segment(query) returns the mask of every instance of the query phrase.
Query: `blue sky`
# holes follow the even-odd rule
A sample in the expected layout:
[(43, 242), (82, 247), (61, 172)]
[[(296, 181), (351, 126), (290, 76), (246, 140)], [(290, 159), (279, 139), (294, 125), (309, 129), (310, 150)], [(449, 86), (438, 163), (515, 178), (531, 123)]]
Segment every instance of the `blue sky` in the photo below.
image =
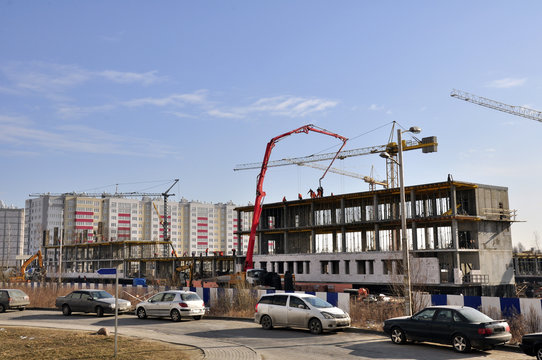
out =
[[(542, 110), (542, 71), (540, 67), (542, 35), (542, 3), (535, 1), (437, 1), (157, 1), (4, 1), (0, 2), (0, 122), (0, 200), (21, 207), (30, 193), (84, 191), (118, 191), (164, 191), (175, 177), (181, 182), (171, 191), (190, 200), (244, 204), (254, 200), (257, 170), (233, 172), (234, 165), (261, 161), (267, 142), (273, 137), (310, 123), (352, 139), (346, 149), (387, 144), (393, 120), (406, 128), (415, 125), (423, 129), (421, 136), (438, 136), (439, 150), (432, 154), (405, 152), (405, 184), (445, 181), (449, 173), (457, 180), (509, 187), (511, 207), (518, 210), (518, 221), (512, 228), (513, 240), (531, 247), (542, 234), (540, 142), (542, 123), (477, 106), (449, 97), (453, 87), (510, 104)], [(270, 169), (265, 180), (266, 202), (290, 199), (317, 186), (321, 171), (294, 166)], [(289, 136), (275, 146), (271, 160), (339, 149), (337, 139), (314, 133)], [(385, 178), (384, 161), (376, 155), (355, 157), (338, 163), (336, 167), (361, 174)], [(342, 193), (368, 190), (368, 185), (355, 179), (329, 173), (323, 183), (326, 192)]]

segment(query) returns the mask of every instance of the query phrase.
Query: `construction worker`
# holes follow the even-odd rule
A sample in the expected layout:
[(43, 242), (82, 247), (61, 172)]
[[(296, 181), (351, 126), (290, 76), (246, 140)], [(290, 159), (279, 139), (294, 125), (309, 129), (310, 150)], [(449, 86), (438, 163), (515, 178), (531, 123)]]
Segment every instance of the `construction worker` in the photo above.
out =
[(319, 186), (317, 189), (317, 197), (321, 198), (322, 196), (323, 198), (323, 187)]
[(302, 196), (299, 192), (298, 195), (298, 200), (302, 200)]
[(316, 194), (311, 188), (308, 193), (308, 195), (309, 193), (311, 198), (315, 198), (316, 196)]
[(286, 202), (286, 199), (284, 195), (282, 201), (285, 202)]

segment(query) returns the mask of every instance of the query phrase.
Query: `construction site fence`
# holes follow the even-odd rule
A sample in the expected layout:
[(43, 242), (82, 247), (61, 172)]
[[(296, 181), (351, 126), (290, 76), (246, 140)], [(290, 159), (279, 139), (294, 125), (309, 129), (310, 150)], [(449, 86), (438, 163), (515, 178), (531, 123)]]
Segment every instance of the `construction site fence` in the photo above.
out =
[[(413, 292), (413, 300), (418, 302), (420, 308), (432, 305), (448, 305), (467, 306), (477, 309), (494, 318), (511, 318), (518, 315), (529, 317), (536, 317), (542, 320), (542, 298), (504, 298), (494, 297), (433, 294)], [(234, 299), (241, 292), (251, 292), (255, 298), (259, 299), (262, 295), (270, 293), (301, 293), (314, 295), (340, 308), (344, 311), (350, 312), (350, 300), (351, 296), (349, 293), (331, 292), (288, 291), (268, 289), (264, 290), (248, 289), (192, 287), (183, 287), (127, 285), (119, 284), (119, 288), (129, 291), (133, 289), (145, 289), (149, 293), (178, 289), (196, 292), (204, 301), (207, 307), (211, 308), (219, 303), (218, 299), (229, 298)], [(102, 289), (114, 294), (114, 284), (88, 283), (31, 283), (18, 283), (17, 287), (29, 288), (40, 287), (60, 287), (64, 289)], [(0, 283), (0, 288), (10, 288), (13, 283)]]

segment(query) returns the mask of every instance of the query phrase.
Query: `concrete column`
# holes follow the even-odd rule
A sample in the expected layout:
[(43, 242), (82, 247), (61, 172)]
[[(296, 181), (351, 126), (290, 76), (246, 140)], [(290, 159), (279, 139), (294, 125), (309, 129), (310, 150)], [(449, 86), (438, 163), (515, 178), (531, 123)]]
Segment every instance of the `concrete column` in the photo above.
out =
[(454, 268), (460, 268), (460, 257), (458, 249), (459, 249), (458, 238), (458, 224), (455, 218), (457, 216), (456, 186), (452, 183), (450, 183), (450, 192), (452, 212), (452, 217), (454, 218), (451, 225), (452, 239), (453, 246), (454, 250)]
[(367, 235), (366, 230), (362, 230), (361, 232), (362, 236), (362, 249), (361, 249), (363, 252), (367, 251)]
[(416, 217), (417, 219), (416, 212), (416, 198), (415, 191), (411, 190), (410, 194), (411, 210), (411, 230), (413, 246), (412, 249), (414, 250), (418, 250), (417, 232)]
[(340, 202), (341, 210), (340, 212), (341, 216), (341, 220), (340, 222), (341, 224), (345, 224), (345, 203), (344, 198), (341, 198)]
[(313, 230), (311, 230), (311, 235), (310, 242), (311, 240), (310, 247), (310, 253), (315, 253), (316, 247), (315, 231)]
[(342, 226), (341, 229), (341, 238), (342, 252), (346, 252), (346, 233), (345, 226)]
[(333, 231), (332, 236), (332, 243), (333, 253), (338, 252), (337, 234), (337, 232), (335, 231)]
[(287, 216), (287, 207), (285, 204), (283, 207), (283, 228), (288, 228), (290, 226), (290, 222)]
[(379, 225), (380, 224), (376, 223), (374, 225), (374, 230), (375, 234), (374, 239), (375, 237), (375, 247), (376, 251), (380, 251), (381, 249), (380, 243), (379, 230)]
[(314, 226), (314, 204), (311, 200), (310, 209), (309, 222), (309, 226)]
[(374, 194), (373, 197), (373, 215), (371, 220), (373, 221), (377, 221), (378, 219), (378, 199), (376, 194)]
[(283, 234), (284, 244), (284, 253), (287, 254), (291, 252), (291, 250), (289, 246), (288, 236), (288, 232), (285, 231)]

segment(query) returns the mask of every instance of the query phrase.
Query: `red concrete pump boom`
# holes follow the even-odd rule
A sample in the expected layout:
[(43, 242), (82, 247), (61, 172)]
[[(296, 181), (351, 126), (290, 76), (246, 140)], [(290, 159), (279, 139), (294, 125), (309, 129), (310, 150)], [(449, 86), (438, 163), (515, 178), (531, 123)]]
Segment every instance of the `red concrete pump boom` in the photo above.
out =
[(276, 143), (283, 138), (293, 134), (304, 133), (308, 134), (310, 130), (312, 131), (335, 137), (344, 142), (320, 179), (320, 182), (324, 177), (342, 149), (345, 145), (348, 139), (339, 135), (317, 127), (311, 124), (309, 124), (273, 138), (268, 142), (265, 153), (260, 173), (257, 178), (256, 196), (252, 223), (248, 246), (244, 269), (245, 271), (253, 268), (253, 254), (256, 231), (259, 223), (262, 209), (261, 206), (264, 198), (266, 194), (263, 190), (263, 182), (271, 152)]

